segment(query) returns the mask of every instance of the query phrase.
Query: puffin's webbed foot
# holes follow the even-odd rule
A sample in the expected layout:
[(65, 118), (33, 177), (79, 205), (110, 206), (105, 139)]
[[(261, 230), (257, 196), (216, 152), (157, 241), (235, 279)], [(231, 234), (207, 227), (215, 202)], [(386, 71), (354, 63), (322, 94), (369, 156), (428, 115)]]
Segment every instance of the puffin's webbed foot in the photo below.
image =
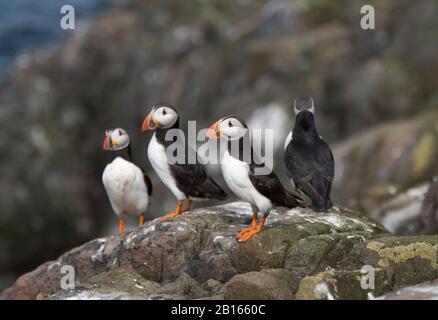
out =
[(246, 233), (256, 230), (257, 224), (257, 220), (258, 212), (254, 210), (251, 224), (250, 226), (240, 231), (236, 237), (236, 239), (238, 239)]
[(159, 218), (162, 220), (167, 219), (178, 215), (181, 213), (175, 212), (171, 212), (169, 213), (168, 213), (161, 217)]
[(142, 226), (144, 223), (144, 216), (145, 215), (141, 214), (139, 216), (139, 226)]
[(186, 204), (185, 208), (182, 209), (181, 213), (184, 213), (190, 210), (191, 206), (191, 200), (189, 199), (188, 198)]
[(160, 218), (162, 220), (173, 217), (179, 215), (182, 211), (182, 201), (178, 201), (177, 204), (175, 211), (169, 213), (165, 215)]
[(252, 225), (240, 231), (236, 237), (237, 238), (238, 238), (244, 234), (252, 231), (256, 229), (256, 227)]
[(123, 218), (120, 218), (119, 221), (119, 234), (122, 235), (124, 234), (124, 224), (125, 222)]
[[(263, 227), (265, 222), (265, 218), (263, 218), (257, 227), (248, 231), (244, 233), (242, 233), (237, 236), (237, 240), (242, 242), (246, 241), (251, 238), (254, 234), (260, 233), (263, 229)], [(244, 231), (243, 229), (242, 231)]]
[(262, 230), (254, 229), (252, 230), (251, 230), (238, 236), (237, 239), (238, 241), (242, 242), (246, 241), (250, 238), (255, 234), (259, 233)]

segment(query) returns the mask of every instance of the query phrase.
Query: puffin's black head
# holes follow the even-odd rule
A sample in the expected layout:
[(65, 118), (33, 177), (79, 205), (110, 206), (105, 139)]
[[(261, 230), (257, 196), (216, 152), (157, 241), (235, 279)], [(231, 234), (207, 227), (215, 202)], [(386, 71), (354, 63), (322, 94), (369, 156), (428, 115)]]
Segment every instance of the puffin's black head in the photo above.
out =
[(108, 150), (115, 151), (124, 149), (128, 147), (130, 143), (130, 138), (126, 131), (125, 130), (120, 128), (119, 128), (108, 130), (105, 132), (105, 136), (103, 144), (103, 148), (104, 150)]
[(246, 135), (249, 131), (245, 121), (235, 116), (229, 116), (221, 119), (212, 124), (208, 129), (206, 137), (209, 138), (213, 138), (217, 139), (223, 137), (228, 140), (237, 140), (241, 138)]
[(315, 110), (313, 98), (298, 98), (294, 100), (294, 109), (296, 116), (296, 125), (306, 130), (307, 129), (314, 127), (314, 114)]
[(153, 130), (157, 128), (157, 127), (163, 129), (169, 128), (173, 126), (178, 120), (179, 116), (176, 108), (169, 104), (161, 103), (154, 106), (150, 112), (146, 117), (142, 125), (141, 131)]

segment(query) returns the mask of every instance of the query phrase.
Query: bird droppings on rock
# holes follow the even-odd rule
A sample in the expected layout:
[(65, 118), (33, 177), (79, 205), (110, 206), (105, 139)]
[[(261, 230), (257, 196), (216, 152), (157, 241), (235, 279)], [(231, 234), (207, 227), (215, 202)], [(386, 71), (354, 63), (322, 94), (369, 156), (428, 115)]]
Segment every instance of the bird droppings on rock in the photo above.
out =
[(49, 272), (53, 267), (57, 266), (60, 266), (60, 263), (59, 262), (55, 262), (55, 263), (49, 265), (48, 268)]
[(315, 296), (319, 299), (334, 300), (334, 298), (330, 291), (329, 290), (328, 286), (325, 282), (321, 282), (316, 285), (314, 290)]
[(221, 236), (217, 236), (213, 238), (213, 242), (216, 242), (221, 239), (224, 239), (224, 236), (220, 235)]
[(97, 250), (95, 254), (91, 256), (91, 260), (94, 262), (102, 262), (102, 259), (103, 251), (105, 248), (105, 243), (103, 243)]

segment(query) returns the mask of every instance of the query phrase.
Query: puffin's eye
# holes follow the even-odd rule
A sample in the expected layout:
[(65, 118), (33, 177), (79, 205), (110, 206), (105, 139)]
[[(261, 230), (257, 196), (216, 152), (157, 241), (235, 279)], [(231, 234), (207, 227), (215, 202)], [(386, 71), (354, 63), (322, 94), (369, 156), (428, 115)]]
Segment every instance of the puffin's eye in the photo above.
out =
[(164, 117), (167, 113), (165, 109), (164, 108), (162, 114)]
[(232, 121), (231, 123), (231, 119), (228, 123), (228, 126), (231, 127), (233, 126)]
[(120, 136), (124, 135), (122, 134), (124, 133), (120, 130), (118, 130)]

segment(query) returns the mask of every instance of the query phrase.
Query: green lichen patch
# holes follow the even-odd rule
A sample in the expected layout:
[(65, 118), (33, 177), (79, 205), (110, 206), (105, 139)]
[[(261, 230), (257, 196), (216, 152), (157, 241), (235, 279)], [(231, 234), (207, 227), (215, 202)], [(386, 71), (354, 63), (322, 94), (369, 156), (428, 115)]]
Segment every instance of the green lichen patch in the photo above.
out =
[(431, 267), (434, 269), (438, 269), (437, 252), (438, 248), (438, 244), (433, 244), (422, 241), (415, 242), (405, 245), (400, 245), (392, 247), (387, 247), (384, 243), (377, 241), (370, 241), (366, 247), (371, 250), (377, 252), (380, 258), (378, 261), (378, 265), (381, 267), (388, 267), (391, 262), (399, 264), (411, 259), (418, 258), (424, 259), (430, 262)]

